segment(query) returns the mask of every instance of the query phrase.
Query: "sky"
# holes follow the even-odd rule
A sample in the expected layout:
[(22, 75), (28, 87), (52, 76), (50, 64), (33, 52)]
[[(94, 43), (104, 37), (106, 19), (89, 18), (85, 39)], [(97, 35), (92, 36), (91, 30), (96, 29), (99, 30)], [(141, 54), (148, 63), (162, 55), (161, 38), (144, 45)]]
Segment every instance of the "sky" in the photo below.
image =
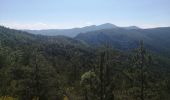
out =
[(80, 27), (92, 25), (94, 24), (97, 25), (105, 23), (110, 23), (114, 24), (118, 26), (130, 26), (134, 25), (142, 28), (165, 27), (170, 26), (170, 0), (0, 0), (0, 25), (3, 25), (11, 28), (20, 29), (64, 29), (76, 27)]

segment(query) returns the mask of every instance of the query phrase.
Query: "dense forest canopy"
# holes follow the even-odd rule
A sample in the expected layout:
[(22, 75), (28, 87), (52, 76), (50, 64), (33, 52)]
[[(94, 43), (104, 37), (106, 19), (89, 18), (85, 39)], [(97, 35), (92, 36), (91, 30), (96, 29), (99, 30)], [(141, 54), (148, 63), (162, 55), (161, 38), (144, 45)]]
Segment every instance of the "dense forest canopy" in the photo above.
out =
[[(112, 29), (93, 31), (86, 34), (80, 34), (74, 38), (63, 36), (47, 36), (31, 34), (23, 31), (11, 29), (1, 26), (0, 27), (0, 100), (8, 100), (6, 99), (15, 100), (169, 100), (170, 96), (170, 58), (169, 54), (170, 47), (168, 38), (169, 28), (151, 29), (146, 30), (138, 29), (129, 30), (125, 29), (118, 29), (114, 30)], [(123, 42), (113, 37), (118, 37), (123, 35)], [(164, 36), (162, 34), (160, 38), (160, 33), (167, 34)], [(131, 36), (128, 33), (136, 34)], [(155, 39), (160, 39), (161, 43)]]

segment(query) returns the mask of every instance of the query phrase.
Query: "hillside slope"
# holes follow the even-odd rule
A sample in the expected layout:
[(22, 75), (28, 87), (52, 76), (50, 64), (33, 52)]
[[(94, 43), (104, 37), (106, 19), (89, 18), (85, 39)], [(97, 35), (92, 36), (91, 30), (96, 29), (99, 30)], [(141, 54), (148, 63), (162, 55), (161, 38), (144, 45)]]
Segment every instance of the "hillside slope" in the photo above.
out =
[(170, 42), (169, 37), (170, 39), (170, 27), (166, 27), (162, 28), (144, 29), (132, 29), (130, 30), (121, 28), (111, 29), (106, 29), (95, 31), (89, 32), (82, 34), (77, 35), (75, 38), (75, 39), (83, 41), (90, 45), (94, 46), (98, 46), (103, 45), (107, 43), (108, 43), (114, 48), (124, 50), (130, 50), (136, 48), (140, 40), (143, 40), (147, 48), (148, 48), (153, 51), (165, 54), (166, 55), (170, 55), (169, 53), (170, 49)]

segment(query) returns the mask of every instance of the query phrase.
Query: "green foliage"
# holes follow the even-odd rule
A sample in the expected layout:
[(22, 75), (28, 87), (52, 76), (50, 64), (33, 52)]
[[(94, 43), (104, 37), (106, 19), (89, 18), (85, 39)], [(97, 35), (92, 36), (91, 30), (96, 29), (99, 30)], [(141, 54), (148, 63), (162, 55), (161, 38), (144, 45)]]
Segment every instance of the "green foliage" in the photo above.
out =
[(81, 76), (81, 80), (80, 83), (83, 89), (84, 94), (84, 98), (87, 100), (95, 100), (93, 99), (97, 100), (98, 99), (98, 95), (97, 94), (98, 88), (99, 80), (95, 73), (95, 72), (90, 71), (85, 73)]
[[(170, 77), (169, 58), (161, 55), (155, 55), (152, 53), (150, 54), (145, 50), (142, 44), (134, 53), (132, 58), (130, 55), (132, 53), (122, 52), (108, 47), (100, 48), (90, 47), (83, 43), (74, 39), (60, 36), (58, 37), (52, 37), (36, 35), (32, 35), (28, 33), (22, 31), (12, 30), (4, 27), (0, 27), (0, 99), (6, 97), (10, 98), (14, 98), (18, 100), (30, 100), (38, 98), (40, 100), (62, 100), (67, 97), (70, 100), (136, 100), (140, 99), (141, 95), (144, 94), (144, 100), (168, 100), (170, 93), (170, 81)], [(141, 93), (141, 86), (145, 90)], [(143, 87), (141, 84), (143, 80)]]

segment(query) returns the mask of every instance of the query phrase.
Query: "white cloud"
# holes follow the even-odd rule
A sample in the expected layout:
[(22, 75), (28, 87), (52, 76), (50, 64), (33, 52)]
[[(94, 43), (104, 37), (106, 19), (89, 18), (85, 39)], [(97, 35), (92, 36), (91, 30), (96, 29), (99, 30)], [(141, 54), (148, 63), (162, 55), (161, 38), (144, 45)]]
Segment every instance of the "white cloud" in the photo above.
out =
[(93, 23), (91, 22), (87, 22), (84, 24), (89, 25), (93, 25)]
[(48, 29), (66, 29), (70, 28), (81, 27), (88, 26), (94, 24), (91, 22), (82, 22), (68, 23), (56, 23), (58, 24), (46, 23), (39, 22), (33, 23), (26, 23), (12, 22), (0, 22), (0, 26), (1, 25), (12, 28), (17, 29), (29, 29), (33, 30)]
[(11, 22), (9, 23), (0, 23), (0, 25), (1, 25), (12, 28), (17, 29), (34, 29), (32, 30), (37, 29), (48, 29), (55, 28), (59, 28), (59, 26), (54, 24), (48, 24), (40, 22), (34, 23), (21, 23), (15, 22)]
[(142, 28), (150, 28), (163, 27), (168, 27), (170, 25), (160, 24), (141, 24), (143, 25), (138, 25)]

